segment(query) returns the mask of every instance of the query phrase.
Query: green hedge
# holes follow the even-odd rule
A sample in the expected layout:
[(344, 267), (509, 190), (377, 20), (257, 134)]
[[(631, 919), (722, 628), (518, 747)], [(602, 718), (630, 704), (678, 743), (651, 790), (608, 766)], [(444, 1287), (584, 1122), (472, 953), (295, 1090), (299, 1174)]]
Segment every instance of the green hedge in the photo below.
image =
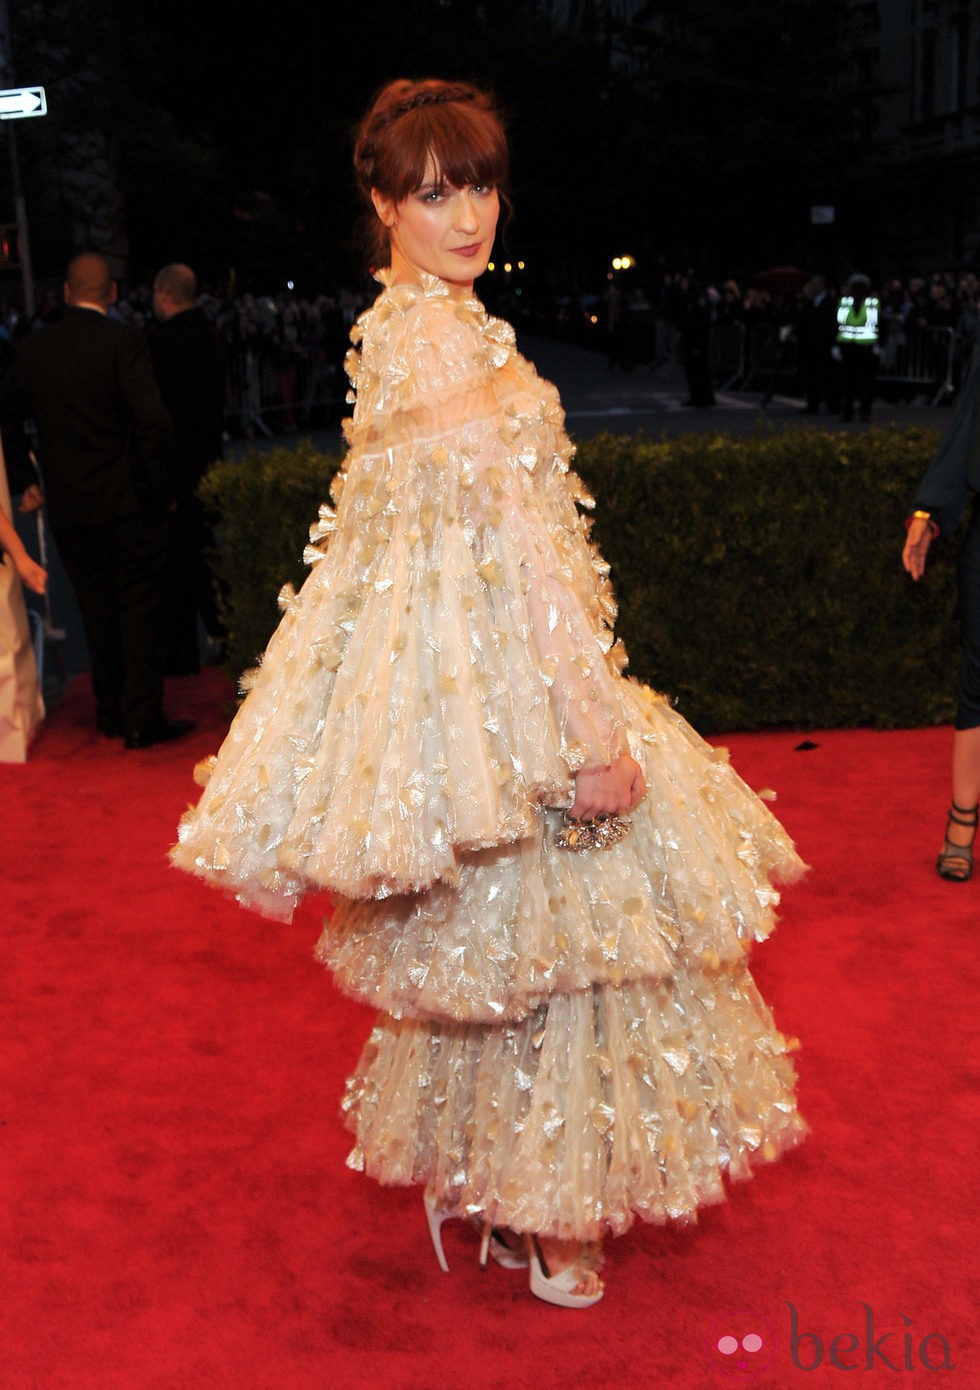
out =
[(219, 545), (211, 558), (216, 580), (219, 607), (227, 633), (225, 669), (234, 680), (257, 662), (279, 620), (278, 594), (287, 581), (298, 589), (309, 571), (302, 557), (321, 502), (329, 501), (329, 486), (341, 460), (319, 452), (306, 440), (294, 450), (279, 448), (266, 452), (250, 451), (241, 458), (216, 464), (205, 476), (198, 491), (214, 520)]
[[(924, 580), (914, 585), (900, 565), (904, 515), (940, 435), (935, 431), (875, 427), (850, 434), (804, 429), (742, 436), (693, 435), (662, 442), (640, 435), (599, 437), (579, 444), (574, 465), (597, 500), (593, 537), (609, 562), (619, 603), (618, 633), (630, 654), (629, 673), (667, 694), (702, 734), (763, 728), (910, 727), (947, 722), (952, 717), (958, 643), (954, 606), (955, 542), (934, 544)], [(218, 517), (220, 543), (214, 561), (230, 633), (227, 670), (235, 679), (261, 653), (279, 617), (277, 594), (286, 580), (298, 587), (307, 573), (301, 554), (339, 461), (304, 445), (295, 451), (277, 450), (217, 465), (201, 487)]]

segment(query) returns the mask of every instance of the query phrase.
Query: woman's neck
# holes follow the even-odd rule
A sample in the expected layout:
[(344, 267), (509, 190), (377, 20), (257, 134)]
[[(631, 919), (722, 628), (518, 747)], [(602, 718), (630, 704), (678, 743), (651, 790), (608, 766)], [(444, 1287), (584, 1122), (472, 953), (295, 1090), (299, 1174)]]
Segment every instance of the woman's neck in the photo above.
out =
[(395, 249), (392, 253), (389, 271), (390, 283), (394, 285), (410, 285), (419, 286), (424, 283), (424, 277), (436, 280), (445, 287), (446, 292), (453, 298), (464, 298), (473, 294), (473, 281), (463, 282), (450, 281), (424, 270), (401, 255)]

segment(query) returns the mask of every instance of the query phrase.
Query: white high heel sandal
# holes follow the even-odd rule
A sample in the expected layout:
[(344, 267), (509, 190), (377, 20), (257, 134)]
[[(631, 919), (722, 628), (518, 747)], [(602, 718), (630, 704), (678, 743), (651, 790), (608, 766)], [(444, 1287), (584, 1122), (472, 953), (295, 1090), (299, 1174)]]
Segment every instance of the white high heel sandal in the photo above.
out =
[(554, 1274), (549, 1273), (537, 1237), (529, 1236), (527, 1241), (530, 1269), (530, 1291), (538, 1298), (555, 1306), (573, 1309), (591, 1307), (603, 1297), (604, 1287), (600, 1279), (598, 1291), (592, 1294), (574, 1293), (576, 1285), (582, 1282), (584, 1273), (597, 1272), (593, 1258), (581, 1255), (564, 1269)]
[(486, 1266), (488, 1253), (499, 1267), (509, 1269), (524, 1269), (528, 1267), (528, 1258), (523, 1248), (515, 1249), (509, 1245), (497, 1229), (485, 1223), (482, 1228), (480, 1262), (482, 1266)]
[[(486, 1267), (489, 1255), (501, 1267), (509, 1269), (527, 1268), (528, 1256), (521, 1250), (514, 1250), (488, 1222), (480, 1223), (473, 1217), (472, 1222), (482, 1232), (479, 1260), (481, 1266)], [(428, 1227), (437, 1260), (443, 1272), (450, 1273), (442, 1244), (441, 1229), (444, 1222), (451, 1219), (461, 1219), (457, 1210), (440, 1206), (435, 1196), (427, 1190), (424, 1194), (424, 1204)]]
[(445, 1221), (453, 1218), (458, 1214), (454, 1211), (440, 1207), (434, 1195), (427, 1190), (424, 1193), (424, 1206), (430, 1235), (438, 1263), (443, 1272), (449, 1274), (449, 1267), (443, 1249), (441, 1234), (441, 1227)]

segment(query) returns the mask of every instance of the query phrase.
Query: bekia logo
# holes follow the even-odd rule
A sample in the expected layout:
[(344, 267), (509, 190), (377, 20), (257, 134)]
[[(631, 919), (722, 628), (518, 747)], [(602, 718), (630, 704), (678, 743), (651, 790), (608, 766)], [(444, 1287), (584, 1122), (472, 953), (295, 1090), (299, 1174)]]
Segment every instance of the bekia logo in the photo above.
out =
[(706, 1350), (712, 1367), (734, 1380), (748, 1381), (773, 1366), (779, 1348), (776, 1330), (767, 1316), (758, 1311), (728, 1311), (715, 1320), (706, 1337)]
[(810, 1330), (801, 1331), (798, 1311), (793, 1303), (786, 1303), (790, 1313), (790, 1352), (793, 1366), (808, 1372), (825, 1363), (828, 1367), (845, 1370), (885, 1368), (894, 1371), (922, 1369), (930, 1371), (953, 1370), (956, 1364), (952, 1361), (950, 1345), (944, 1335), (938, 1332), (929, 1332), (924, 1335), (912, 1333), (912, 1319), (900, 1314), (903, 1329), (876, 1333), (873, 1309), (863, 1301), (864, 1325), (861, 1331), (845, 1331), (827, 1339)]
[(911, 1319), (900, 1313), (901, 1328), (877, 1324), (871, 1306), (863, 1301), (855, 1329), (828, 1333), (815, 1330), (811, 1321), (804, 1327), (799, 1309), (791, 1302), (787, 1302), (788, 1324), (782, 1343), (786, 1351), (781, 1355), (781, 1338), (769, 1317), (757, 1311), (729, 1311), (715, 1319), (705, 1337), (705, 1350), (711, 1367), (732, 1380), (748, 1382), (772, 1369), (776, 1362), (792, 1365), (797, 1371), (808, 1372), (823, 1366), (826, 1370), (947, 1371), (956, 1367), (947, 1338), (939, 1331), (916, 1332)]

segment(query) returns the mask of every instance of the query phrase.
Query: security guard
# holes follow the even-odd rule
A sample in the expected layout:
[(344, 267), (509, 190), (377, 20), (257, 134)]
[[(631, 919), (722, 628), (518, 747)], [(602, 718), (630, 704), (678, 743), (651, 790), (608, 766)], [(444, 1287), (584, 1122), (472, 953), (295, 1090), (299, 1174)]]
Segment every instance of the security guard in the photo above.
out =
[(856, 402), (863, 422), (870, 419), (875, 383), (875, 368), (879, 350), (879, 299), (871, 293), (871, 281), (865, 274), (853, 274), (848, 281), (845, 292), (839, 299), (837, 310), (837, 341), (832, 354), (841, 366), (841, 418), (845, 421), (852, 420)]

